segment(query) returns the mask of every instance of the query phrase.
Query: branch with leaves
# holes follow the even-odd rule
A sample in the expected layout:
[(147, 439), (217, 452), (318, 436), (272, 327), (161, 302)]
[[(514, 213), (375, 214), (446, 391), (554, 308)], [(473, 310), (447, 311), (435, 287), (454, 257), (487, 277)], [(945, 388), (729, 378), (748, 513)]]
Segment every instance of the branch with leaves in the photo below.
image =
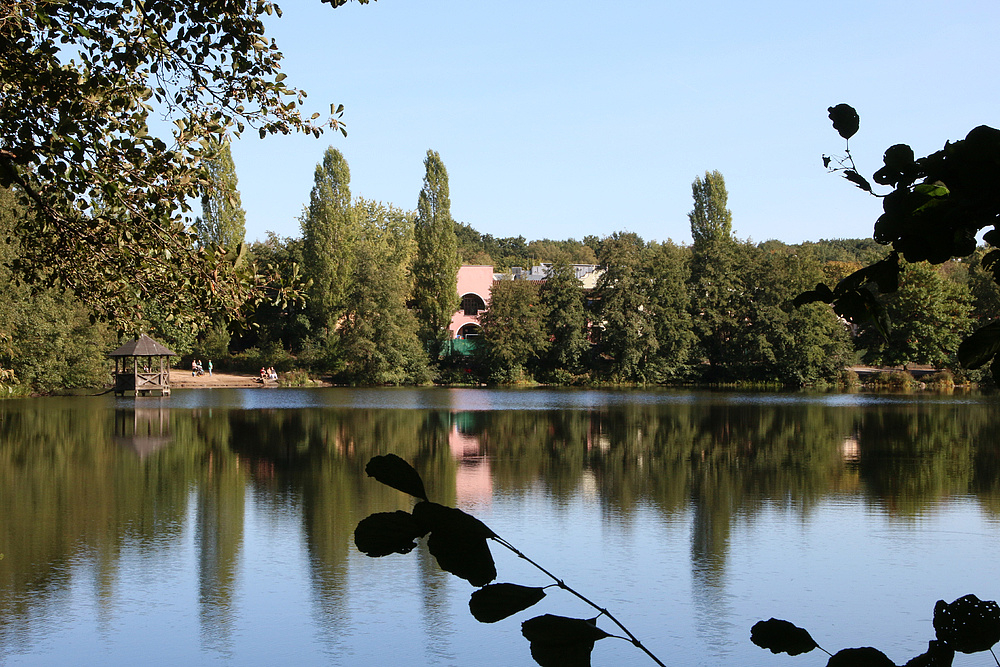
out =
[[(930, 641), (926, 652), (906, 662), (904, 667), (951, 667), (956, 652), (971, 653), (990, 651), (999, 667), (1000, 662), (992, 648), (1000, 639), (1000, 606), (994, 601), (983, 601), (970, 593), (950, 603), (940, 600), (935, 605), (933, 619), (936, 638)], [(818, 645), (807, 630), (784, 620), (773, 618), (756, 623), (751, 629), (751, 642), (776, 654), (785, 653), (794, 656), (818, 649), (830, 656), (826, 667), (896, 667), (894, 662), (882, 652), (872, 647), (847, 648), (832, 654)]]
[[(0, 186), (16, 192), (23, 211), (15, 228), (23, 253), (13, 270), (27, 283), (68, 287), (104, 316), (131, 319), (143, 299), (171, 293), (236, 314), (242, 305), (240, 296), (259, 297), (256, 278), (238, 288), (222, 286), (244, 277), (225, 263), (212, 265), (196, 250), (187, 212), (208, 180), (204, 160), (209, 143), (254, 127), (262, 136), (297, 131), (318, 136), (325, 128), (345, 133), (341, 106), (331, 105), (329, 116), (303, 114), (306, 93), (285, 83), (278, 46), (266, 37), (264, 19), (281, 11), (272, 1), (191, 3), (178, 0), (94, 0), (86, 3), (36, 0), (4, 3), (0, 17)], [(153, 112), (175, 122), (172, 137), (151, 136), (148, 121)], [(335, 7), (348, 0), (324, 0)], [(177, 290), (186, 280), (191, 290)], [(185, 304), (170, 304), (180, 313)], [(217, 254), (239, 251), (231, 246)]]
[[(470, 598), (470, 611), (479, 622), (490, 623), (500, 621), (541, 601), (546, 595), (546, 589), (553, 587), (567, 591), (597, 611), (597, 617), (582, 619), (546, 614), (522, 622), (522, 635), (529, 641), (531, 654), (535, 661), (544, 667), (588, 667), (595, 641), (612, 637), (627, 641), (643, 652), (659, 666), (665, 665), (612, 614), (569, 586), (562, 580), (524, 554), (476, 518), (458, 509), (428, 501), (422, 479), (411, 465), (394, 454), (373, 457), (366, 466), (366, 473), (379, 482), (420, 499), (411, 512), (399, 511), (373, 514), (359, 522), (355, 532), (355, 543), (359, 550), (373, 558), (396, 553), (405, 554), (417, 547), (416, 540), (427, 535), (426, 546), (442, 569), (464, 579), (477, 588)], [(552, 579), (554, 583), (542, 588), (509, 583), (492, 583), (498, 575), (487, 540), (507, 549)], [(596, 625), (602, 616), (616, 626), (625, 636), (610, 634)]]
[[(951, 259), (969, 256), (975, 251), (979, 233), (988, 228), (981, 238), (993, 249), (984, 258), (982, 264), (1000, 285), (1000, 165), (1000, 130), (983, 125), (975, 128), (962, 140), (947, 143), (942, 150), (918, 159), (909, 145), (897, 144), (885, 150), (882, 168), (874, 172), (872, 179), (877, 185), (893, 188), (885, 194), (876, 193), (870, 181), (860, 174), (850, 153), (849, 142), (861, 125), (856, 109), (846, 104), (839, 104), (827, 110), (834, 127), (847, 144), (846, 155), (839, 158), (823, 157), (824, 165), (868, 193), (881, 198), (884, 213), (875, 221), (873, 239), (893, 249), (889, 256), (846, 277), (833, 288), (823, 284), (798, 296), (795, 305), (820, 301), (832, 304), (838, 315), (858, 324), (873, 323), (886, 338), (891, 323), (872, 289), (885, 293), (895, 292), (898, 287), (900, 260), (941, 264)], [(994, 378), (1000, 381), (1000, 320), (994, 320), (973, 333), (962, 342), (957, 351), (959, 360), (965, 368), (975, 369), (989, 364)]]

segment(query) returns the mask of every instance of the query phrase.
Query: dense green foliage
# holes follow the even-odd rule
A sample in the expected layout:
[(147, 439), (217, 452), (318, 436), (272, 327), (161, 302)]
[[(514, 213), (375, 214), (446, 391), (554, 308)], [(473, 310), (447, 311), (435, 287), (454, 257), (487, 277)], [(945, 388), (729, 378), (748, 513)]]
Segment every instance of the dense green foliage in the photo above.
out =
[(307, 278), (312, 283), (309, 289), (309, 310), (314, 327), (331, 330), (336, 328), (346, 309), (346, 301), (355, 260), (355, 248), (360, 232), (358, 222), (351, 204), (350, 171), (346, 161), (339, 150), (331, 147), (326, 150), (322, 163), (316, 166), (309, 206), (302, 218), (303, 252)]
[[(280, 11), (273, 2), (219, 2), (195, 4), (173, 0), (97, 0), (85, 3), (41, 2), (4, 3), (0, 11), (0, 41), (5, 55), (0, 64), (4, 93), (0, 100), (0, 185), (13, 191), (20, 204), (14, 222), (19, 244), (18, 259), (9, 266), (19, 279), (72, 291), (93, 309), (122, 326), (139, 318), (148, 299), (173, 294), (161, 307), (173, 313), (204, 307), (233, 314), (262, 298), (261, 289), (267, 278), (258, 276), (253, 265), (237, 266), (236, 257), (198, 246), (187, 211), (213, 179), (203, 158), (215, 156), (211, 145), (253, 127), (261, 135), (299, 131), (317, 135), (326, 127), (342, 129), (336, 115), (324, 121), (301, 116), (305, 93), (285, 84), (279, 48), (265, 36), (263, 17)], [(154, 136), (148, 122), (152, 113), (174, 122), (171, 138)]]
[(540, 297), (537, 282), (506, 280), (494, 284), (491, 294), (490, 307), (481, 317), (484, 344), (480, 349), (481, 362), (484, 379), (492, 383), (515, 383), (530, 378), (529, 372), (544, 353), (549, 344), (546, 336), (545, 321), (547, 313)]
[(427, 346), (435, 347), (448, 337), (447, 327), (458, 306), (457, 283), (457, 272), (460, 262), (454, 223), (451, 216), (448, 176), (444, 163), (436, 151), (428, 150), (424, 163), (425, 171), (423, 186), (419, 194), (415, 224), (417, 250), (414, 266), (414, 298), (421, 326), (421, 336)]

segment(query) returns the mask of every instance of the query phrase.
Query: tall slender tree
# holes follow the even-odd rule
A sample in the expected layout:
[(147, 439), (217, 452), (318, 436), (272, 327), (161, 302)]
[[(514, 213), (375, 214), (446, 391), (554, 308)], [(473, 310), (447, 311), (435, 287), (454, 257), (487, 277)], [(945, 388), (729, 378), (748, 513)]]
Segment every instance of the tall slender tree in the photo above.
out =
[(436, 151), (428, 150), (424, 163), (425, 177), (418, 199), (415, 232), (417, 251), (413, 270), (415, 283), (414, 296), (421, 325), (422, 338), (436, 356), (438, 346), (448, 335), (447, 327), (459, 303), (457, 291), (457, 273), (459, 265), (458, 249), (454, 223), (451, 216), (448, 176), (444, 163)]
[(720, 365), (728, 341), (732, 340), (736, 325), (734, 303), (741, 290), (740, 282), (734, 270), (738, 245), (732, 235), (732, 213), (727, 207), (728, 196), (723, 175), (716, 170), (695, 179), (692, 185), (694, 208), (689, 214), (693, 243), (690, 281), (691, 305), (694, 327), (704, 356), (712, 366)]
[(316, 166), (309, 206), (302, 217), (304, 274), (313, 281), (310, 290), (310, 312), (314, 326), (334, 330), (346, 309), (347, 297), (350, 291), (355, 258), (355, 244), (359, 235), (357, 222), (351, 207), (350, 174), (347, 162), (339, 150), (331, 147), (326, 150), (322, 162)]
[(201, 189), (202, 216), (196, 219), (195, 226), (201, 246), (216, 244), (231, 250), (243, 242), (245, 237), (245, 212), (241, 204), (237, 175), (228, 140), (221, 142), (215, 138), (210, 138), (208, 152), (211, 157), (206, 160), (208, 176), (208, 184)]

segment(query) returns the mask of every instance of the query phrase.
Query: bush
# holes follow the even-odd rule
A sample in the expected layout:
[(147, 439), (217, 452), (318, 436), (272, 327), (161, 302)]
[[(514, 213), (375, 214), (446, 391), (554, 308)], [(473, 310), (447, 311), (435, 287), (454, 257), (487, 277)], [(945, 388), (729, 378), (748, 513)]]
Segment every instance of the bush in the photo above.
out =
[(315, 384), (315, 382), (309, 375), (307, 371), (300, 369), (295, 369), (288, 372), (279, 377), (278, 384), (283, 387), (300, 387)]
[(902, 371), (890, 371), (873, 374), (865, 383), (865, 387), (876, 389), (884, 389), (898, 391), (911, 391), (915, 389), (918, 383), (908, 372)]
[(953, 389), (956, 385), (954, 376), (949, 370), (942, 370), (925, 376), (921, 379), (929, 388), (940, 389)]
[(295, 366), (295, 358), (277, 342), (269, 342), (261, 348), (253, 347), (247, 349), (232, 356), (231, 361), (234, 370), (246, 373), (258, 373), (261, 367), (268, 368), (272, 367), (279, 372), (287, 372)]
[(844, 387), (858, 387), (862, 385), (859, 375), (853, 369), (845, 368), (838, 373), (836, 379), (836, 385)]

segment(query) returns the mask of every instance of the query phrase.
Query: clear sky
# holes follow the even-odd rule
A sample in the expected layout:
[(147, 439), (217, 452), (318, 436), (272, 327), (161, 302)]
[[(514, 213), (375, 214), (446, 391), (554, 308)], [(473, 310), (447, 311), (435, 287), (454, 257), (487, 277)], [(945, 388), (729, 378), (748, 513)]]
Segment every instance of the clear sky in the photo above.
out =
[(299, 216), (308, 200), (314, 169), (328, 145), (340, 149), (350, 165), (352, 194), (415, 210), (427, 149), (438, 150), (448, 170), (453, 218), (495, 236), (564, 239), (632, 230), (648, 240), (690, 241), (691, 182), (709, 169), (725, 175), (736, 236), (761, 241), (774, 238), (792, 243), (823, 238), (869, 237), (881, 203), (823, 169), (821, 155), (843, 152), (844, 142), (831, 127), (826, 108), (845, 101), (859, 110), (862, 129), (851, 142), (852, 153), (866, 177), (879, 168), (883, 151), (894, 143), (909, 143), (920, 157), (982, 124), (1000, 127), (1000, 97), (995, 70), (1000, 59), (1000, 4), (994, 0), (840, 0), (836, 2), (785, 0), (677, 2), (673, 0), (568, 1), (388, 0), (333, 9), (317, 0), (284, 0), (284, 17), (268, 24), (282, 51), (288, 82), (308, 91), (308, 113), (344, 103), (348, 135), (258, 137), (249, 132), (233, 146), (249, 240), (263, 238), (269, 229), (281, 236), (300, 236)]

